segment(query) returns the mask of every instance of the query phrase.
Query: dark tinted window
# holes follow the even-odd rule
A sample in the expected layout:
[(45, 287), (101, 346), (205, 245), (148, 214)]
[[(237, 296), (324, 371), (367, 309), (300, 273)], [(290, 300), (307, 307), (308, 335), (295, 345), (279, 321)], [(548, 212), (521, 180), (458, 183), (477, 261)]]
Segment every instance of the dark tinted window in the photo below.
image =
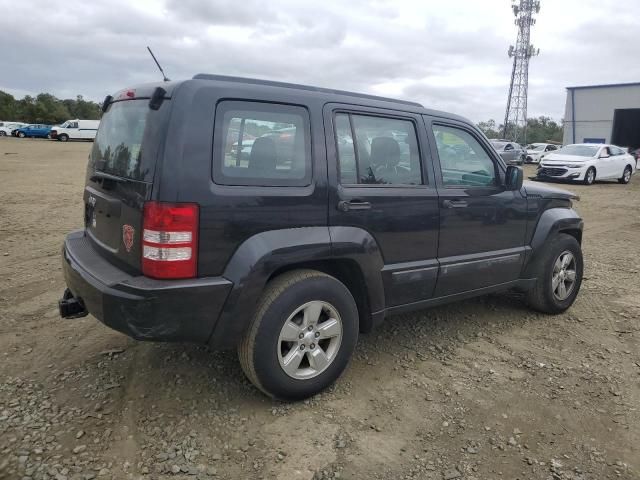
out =
[[(95, 139), (90, 157), (90, 162), (96, 170), (122, 177), (151, 182), (156, 160), (155, 155), (145, 155), (143, 149), (156, 152), (161, 138), (158, 134), (164, 123), (155, 120), (163, 117), (169, 102), (165, 102), (159, 111), (149, 110), (147, 99), (116, 102), (111, 104), (103, 116)], [(153, 135), (153, 140), (144, 143), (145, 135)], [(155, 121), (148, 121), (152, 117)]]
[(296, 186), (309, 185), (311, 177), (310, 127), (307, 110), (302, 107), (267, 103), (223, 101), (217, 107), (214, 140), (215, 155), (214, 162), (214, 181), (219, 184), (232, 185)]
[(496, 184), (496, 168), (494, 162), (476, 139), (468, 132), (459, 128), (434, 124), (433, 129), (441, 166), (443, 183), (448, 186), (487, 186)]
[(423, 183), (416, 132), (413, 121), (398, 119), (341, 113), (336, 115), (335, 125), (336, 129), (336, 138), (339, 160), (340, 183), (345, 184), (373, 184), (418, 185)]

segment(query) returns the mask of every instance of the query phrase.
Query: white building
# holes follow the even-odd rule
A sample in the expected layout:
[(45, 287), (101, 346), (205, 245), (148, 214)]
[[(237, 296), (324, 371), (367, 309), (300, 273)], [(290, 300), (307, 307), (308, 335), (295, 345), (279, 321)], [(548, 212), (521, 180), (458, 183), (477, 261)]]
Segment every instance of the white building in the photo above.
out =
[(640, 147), (640, 82), (634, 83), (568, 87), (566, 103), (563, 144), (577, 143), (611, 143), (622, 146), (636, 148)]

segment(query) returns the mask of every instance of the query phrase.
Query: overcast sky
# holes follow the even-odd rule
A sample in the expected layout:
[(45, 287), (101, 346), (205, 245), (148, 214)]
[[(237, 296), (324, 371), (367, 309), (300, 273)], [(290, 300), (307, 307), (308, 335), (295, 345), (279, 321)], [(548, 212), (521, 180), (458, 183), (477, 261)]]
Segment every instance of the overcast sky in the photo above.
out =
[[(48, 92), (65, 99), (79, 94), (96, 101), (123, 87), (162, 78), (144, 47), (151, 45), (170, 79), (188, 78), (200, 72), (256, 77), (412, 99), (428, 107), (455, 112), (477, 121), (489, 119), (503, 120), (512, 64), (506, 53), (517, 33), (509, 0), (375, 0), (318, 0), (66, 0), (59, 2), (32, 0), (0, 0), (0, 89), (18, 96)], [(532, 31), (532, 43), (541, 50), (540, 56), (530, 60), (529, 116), (547, 115), (559, 120), (564, 114), (565, 86), (640, 81), (640, 0), (544, 0)]]

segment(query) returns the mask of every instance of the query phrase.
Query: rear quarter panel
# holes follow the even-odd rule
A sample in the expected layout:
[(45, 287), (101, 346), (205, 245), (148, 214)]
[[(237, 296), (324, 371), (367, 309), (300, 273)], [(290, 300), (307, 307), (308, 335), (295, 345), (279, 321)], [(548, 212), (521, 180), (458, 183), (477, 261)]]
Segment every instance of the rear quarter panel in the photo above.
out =
[[(266, 93), (265, 89), (250, 85), (212, 83), (205, 80), (193, 80), (182, 83), (173, 93), (172, 110), (164, 156), (156, 172), (154, 199), (171, 202), (197, 202), (200, 206), (200, 228), (198, 270), (199, 277), (221, 275), (235, 250), (248, 239), (262, 232), (292, 228), (327, 226), (327, 180), (322, 107), (319, 101), (302, 95), (275, 93)], [(261, 187), (218, 185), (213, 180), (214, 126), (217, 103), (226, 99), (238, 99), (254, 101), (280, 103), (286, 98), (289, 104), (301, 106), (308, 110), (311, 130), (312, 179), (310, 185), (301, 187)]]

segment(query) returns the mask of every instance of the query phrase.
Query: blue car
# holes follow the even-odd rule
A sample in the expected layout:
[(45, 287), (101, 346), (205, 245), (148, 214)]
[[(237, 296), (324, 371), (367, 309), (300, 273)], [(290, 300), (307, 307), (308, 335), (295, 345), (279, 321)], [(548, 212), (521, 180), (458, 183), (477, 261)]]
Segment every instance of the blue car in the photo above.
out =
[(22, 138), (29, 137), (50, 138), (50, 132), (52, 127), (49, 125), (37, 124), (33, 124), (22, 128), (17, 129), (15, 133), (16, 137)]

